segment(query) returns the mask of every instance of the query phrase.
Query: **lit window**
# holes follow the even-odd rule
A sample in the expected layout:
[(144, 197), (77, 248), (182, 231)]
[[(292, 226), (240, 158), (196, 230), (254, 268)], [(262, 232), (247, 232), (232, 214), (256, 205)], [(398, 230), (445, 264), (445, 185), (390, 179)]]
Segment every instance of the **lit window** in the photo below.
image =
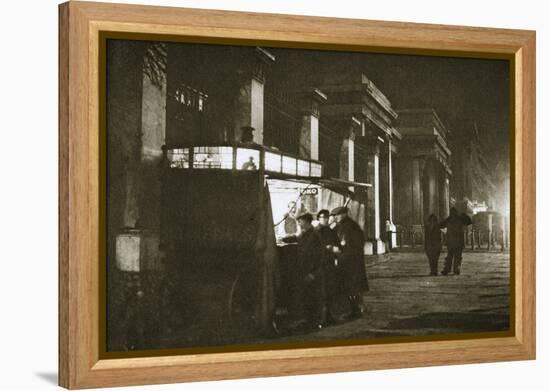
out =
[(281, 172), (281, 155), (274, 153), (269, 152), (265, 152), (265, 170), (268, 171), (277, 172)]
[(291, 157), (285, 156), (283, 156), (282, 161), (282, 169), (283, 173), (292, 175), (296, 175), (296, 159)]
[(168, 150), (167, 157), (171, 168), (189, 168), (189, 151), (188, 147), (183, 149), (174, 149)]
[(193, 168), (232, 169), (233, 167), (233, 152), (232, 147), (195, 147), (194, 150)]
[(245, 148), (237, 148), (236, 164), (236, 168), (243, 170), (258, 170), (260, 163), (260, 153), (258, 150)]
[(321, 177), (322, 175), (322, 165), (318, 163), (311, 162), (311, 174), (309, 174), (313, 177)]
[(300, 176), (309, 176), (310, 174), (310, 165), (308, 161), (300, 160), (298, 160), (298, 171), (297, 175)]

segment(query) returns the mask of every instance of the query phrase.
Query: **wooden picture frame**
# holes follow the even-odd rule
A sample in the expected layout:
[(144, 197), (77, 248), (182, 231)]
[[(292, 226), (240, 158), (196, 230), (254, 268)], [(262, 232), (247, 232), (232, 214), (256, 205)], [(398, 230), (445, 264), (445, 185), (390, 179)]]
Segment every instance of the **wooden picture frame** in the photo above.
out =
[[(60, 4), (59, 11), (59, 324), (59, 384), (69, 389), (301, 374), (535, 359), (535, 32), (529, 31), (266, 14), (81, 2), (71, 2)], [(495, 338), (461, 339), (310, 348), (147, 357), (101, 359), (99, 353), (100, 335), (98, 326), (106, 315), (100, 313), (100, 236), (99, 229), (102, 217), (99, 213), (104, 189), (100, 179), (105, 162), (100, 160), (99, 37), (102, 31), (196, 37), (201, 39), (242, 41), (251, 40), (284, 43), (290, 47), (304, 45), (317, 48), (338, 47), (399, 53), (431, 54), (509, 58), (513, 63), (513, 150), (515, 155), (513, 181), (514, 197), (512, 229), (514, 266), (513, 271), (514, 335)]]

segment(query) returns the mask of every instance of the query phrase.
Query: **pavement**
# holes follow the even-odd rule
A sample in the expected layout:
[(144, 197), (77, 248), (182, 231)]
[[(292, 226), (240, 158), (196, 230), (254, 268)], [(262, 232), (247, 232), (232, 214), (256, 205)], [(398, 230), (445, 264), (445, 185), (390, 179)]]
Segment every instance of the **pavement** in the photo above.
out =
[[(261, 346), (266, 344), (270, 346), (285, 346), (310, 342), (328, 345), (344, 343), (370, 342), (387, 337), (408, 337), (429, 336), (433, 338), (447, 338), (451, 335), (462, 336), (466, 333), (477, 333), (507, 331), (510, 327), (510, 257), (508, 252), (464, 252), (461, 275), (429, 276), (428, 260), (422, 251), (400, 251), (378, 256), (365, 257), (370, 288), (363, 296), (365, 312), (361, 318), (307, 332), (303, 330), (277, 327), (280, 333), (267, 337), (258, 337), (239, 329), (228, 329), (223, 317), (212, 317), (207, 328), (203, 323), (172, 330), (164, 334), (163, 340), (156, 343), (165, 348), (180, 347), (234, 345)], [(339, 307), (344, 315), (349, 308), (345, 299)], [(442, 253), (439, 262), (439, 270), (443, 269), (444, 257)], [(216, 314), (223, 313), (222, 308), (211, 311)], [(205, 289), (212, 292), (216, 289)]]
[[(378, 256), (367, 257), (366, 260), (370, 289), (363, 297), (366, 310), (362, 318), (338, 325), (326, 327), (320, 330), (304, 334), (288, 336), (272, 339), (270, 343), (289, 342), (324, 341), (370, 339), (383, 337), (441, 335), (505, 331), (510, 328), (510, 257), (508, 252), (468, 252), (463, 254), (461, 275), (429, 276), (428, 260), (422, 252), (400, 252)], [(439, 262), (441, 271), (444, 261), (444, 253)]]

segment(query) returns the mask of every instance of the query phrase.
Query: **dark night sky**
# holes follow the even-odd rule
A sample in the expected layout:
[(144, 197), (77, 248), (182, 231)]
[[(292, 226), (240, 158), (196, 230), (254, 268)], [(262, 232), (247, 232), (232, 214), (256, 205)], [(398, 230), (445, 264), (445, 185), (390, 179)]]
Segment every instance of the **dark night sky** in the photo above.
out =
[(386, 55), (367, 55), (365, 62), (365, 73), (387, 96), (395, 108), (433, 107), (444, 123), (451, 131), (455, 140), (458, 142), (466, 129), (476, 123), (490, 163), (495, 164), (502, 160), (508, 160), (509, 141), (509, 61), (456, 58)]
[[(301, 50), (300, 56), (294, 53), (295, 65), (299, 66), (301, 62), (307, 63), (306, 57), (313, 55), (318, 66), (329, 63), (352, 64), (354, 68), (362, 71), (390, 100), (394, 109), (417, 108), (433, 107), (458, 143), (463, 136), (465, 129), (471, 128), (474, 122), (477, 124), (481, 140), (487, 152), (486, 156), (490, 165), (494, 166), (499, 162), (508, 160), (509, 144), (509, 62), (505, 60), (479, 59), (447, 57), (355, 53)], [(289, 54), (292, 49), (277, 49), (271, 48), (270, 51), (282, 58)], [(317, 71), (312, 67), (311, 72)]]

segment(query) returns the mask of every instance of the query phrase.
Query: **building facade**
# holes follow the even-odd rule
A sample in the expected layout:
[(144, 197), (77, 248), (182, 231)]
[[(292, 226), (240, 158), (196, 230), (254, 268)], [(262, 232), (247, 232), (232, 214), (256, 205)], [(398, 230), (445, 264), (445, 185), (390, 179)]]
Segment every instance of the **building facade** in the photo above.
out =
[(405, 109), (398, 111), (398, 120), (397, 129), (403, 135), (396, 171), (398, 187), (397, 189), (398, 197), (396, 214), (398, 223), (404, 226), (423, 225), (430, 214), (434, 214), (441, 220), (448, 216), (449, 210), (451, 169), (450, 164), (451, 152), (448, 145), (449, 130), (445, 127), (433, 109)]
[(380, 254), (387, 251), (388, 244), (396, 245), (396, 238), (392, 234), (395, 225), (406, 227), (422, 225), (429, 214), (434, 213), (441, 219), (449, 213), (450, 152), (447, 141), (449, 133), (433, 109), (395, 110), (387, 97), (363, 72), (360, 62), (355, 58), (345, 62), (318, 62), (315, 55), (306, 58), (298, 51), (245, 47), (188, 44), (182, 45), (136, 42), (133, 52), (135, 72), (131, 86), (127, 68), (132, 64), (119, 49), (110, 51), (110, 80), (128, 80), (127, 90), (119, 96), (119, 88), (112, 88), (115, 105), (111, 108), (109, 129), (120, 127), (121, 131), (111, 131), (110, 140), (113, 146), (125, 144), (128, 156), (116, 156), (110, 161), (120, 168), (122, 181), (116, 183), (112, 198), (111, 221), (119, 222), (121, 229), (142, 229), (158, 233), (160, 222), (160, 187), (158, 167), (164, 149), (189, 144), (251, 142), (324, 163), (324, 176), (347, 183), (353, 197), (361, 206), (361, 216), (357, 218), (365, 232), (368, 243), (365, 249), (366, 254)]

